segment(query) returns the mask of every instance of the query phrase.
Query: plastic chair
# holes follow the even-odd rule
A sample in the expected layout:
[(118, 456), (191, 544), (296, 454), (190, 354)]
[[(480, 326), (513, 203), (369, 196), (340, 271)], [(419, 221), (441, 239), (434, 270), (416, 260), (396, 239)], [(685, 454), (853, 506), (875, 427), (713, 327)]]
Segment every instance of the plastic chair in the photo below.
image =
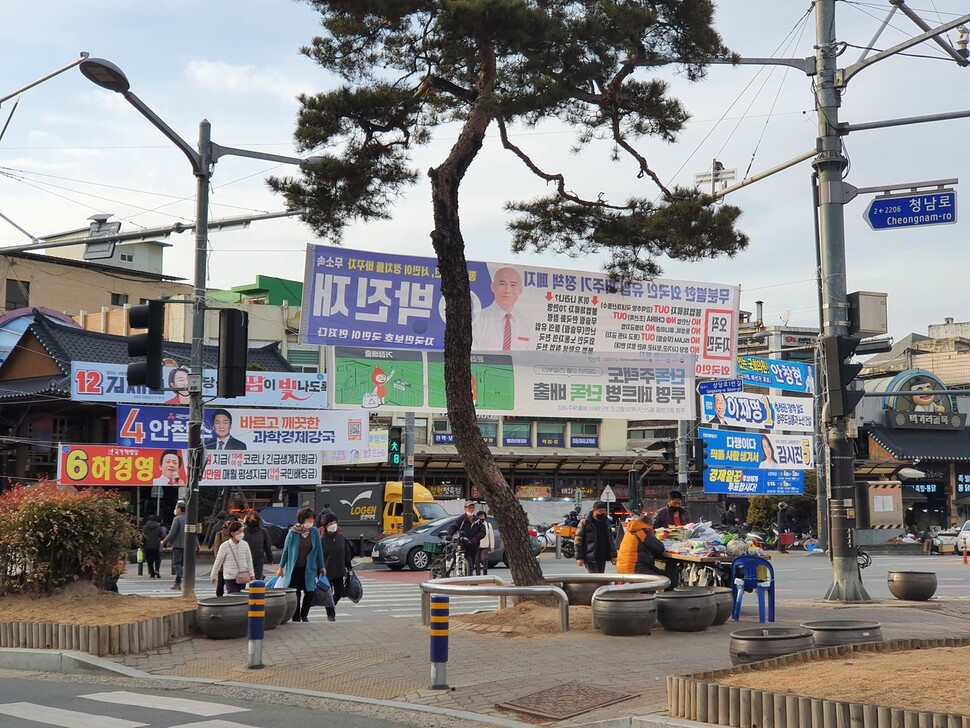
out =
[(733, 620), (738, 622), (740, 615), (742, 598), (745, 592), (755, 591), (758, 597), (759, 617), (760, 623), (765, 623), (765, 595), (768, 601), (767, 618), (769, 622), (775, 622), (775, 582), (773, 568), (770, 561), (762, 557), (749, 555), (736, 557), (731, 564), (732, 594), (734, 603), (733, 612)]

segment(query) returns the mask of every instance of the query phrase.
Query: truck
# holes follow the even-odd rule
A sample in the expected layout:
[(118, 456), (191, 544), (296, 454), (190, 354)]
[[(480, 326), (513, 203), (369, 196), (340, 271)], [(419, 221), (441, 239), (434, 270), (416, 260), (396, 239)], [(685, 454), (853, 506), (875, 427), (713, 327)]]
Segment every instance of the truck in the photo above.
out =
[[(403, 505), (402, 496), (403, 486), (400, 481), (388, 481), (383, 484), (371, 482), (321, 484), (316, 487), (315, 507), (318, 512), (327, 504), (337, 517), (340, 528), (355, 556), (369, 555), (375, 543), (385, 536), (403, 533)], [(433, 496), (421, 483), (413, 483), (413, 526), (449, 515), (436, 501)]]

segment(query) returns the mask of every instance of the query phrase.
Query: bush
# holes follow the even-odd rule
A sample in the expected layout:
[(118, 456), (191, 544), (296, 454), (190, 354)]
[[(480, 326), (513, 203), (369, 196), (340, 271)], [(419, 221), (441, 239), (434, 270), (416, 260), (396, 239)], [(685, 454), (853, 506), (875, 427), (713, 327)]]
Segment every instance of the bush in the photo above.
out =
[(47, 593), (71, 581), (89, 580), (101, 588), (112, 588), (123, 570), (126, 552), (139, 538), (125, 511), (126, 502), (115, 492), (91, 488), (80, 492), (61, 490), (53, 483), (42, 483), (32, 487), (17, 486), (0, 496), (0, 594), (15, 592), (38, 592)]

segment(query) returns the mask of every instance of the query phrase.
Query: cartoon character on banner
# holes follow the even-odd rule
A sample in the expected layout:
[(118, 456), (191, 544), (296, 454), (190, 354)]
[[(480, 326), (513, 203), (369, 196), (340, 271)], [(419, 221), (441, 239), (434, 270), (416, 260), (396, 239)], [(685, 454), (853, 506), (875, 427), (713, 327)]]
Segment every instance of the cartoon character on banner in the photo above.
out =
[(393, 377), (395, 372), (392, 368), (391, 373), (387, 374), (376, 363), (371, 374), (371, 380), (374, 387), (373, 391), (364, 395), (362, 403), (362, 406), (366, 408), (374, 408), (386, 404), (387, 388), (387, 384)]
[(915, 412), (922, 412), (942, 413), (947, 410), (938, 400), (937, 395), (929, 394), (922, 394), (922, 392), (932, 390), (933, 384), (925, 381), (917, 385), (911, 387), (911, 394), (910, 398)]

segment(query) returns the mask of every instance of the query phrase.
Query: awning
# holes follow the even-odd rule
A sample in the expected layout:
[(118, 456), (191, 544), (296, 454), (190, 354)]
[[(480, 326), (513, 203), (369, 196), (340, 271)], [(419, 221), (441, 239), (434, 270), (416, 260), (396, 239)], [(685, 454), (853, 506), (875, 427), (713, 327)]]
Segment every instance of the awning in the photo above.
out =
[(970, 429), (956, 430), (944, 430), (892, 429), (879, 425), (871, 425), (868, 429), (869, 436), (896, 458), (903, 460), (944, 461), (955, 461), (970, 462)]
[(919, 503), (926, 502), (927, 498), (924, 494), (917, 492), (914, 486), (902, 485), (901, 495), (903, 503)]

